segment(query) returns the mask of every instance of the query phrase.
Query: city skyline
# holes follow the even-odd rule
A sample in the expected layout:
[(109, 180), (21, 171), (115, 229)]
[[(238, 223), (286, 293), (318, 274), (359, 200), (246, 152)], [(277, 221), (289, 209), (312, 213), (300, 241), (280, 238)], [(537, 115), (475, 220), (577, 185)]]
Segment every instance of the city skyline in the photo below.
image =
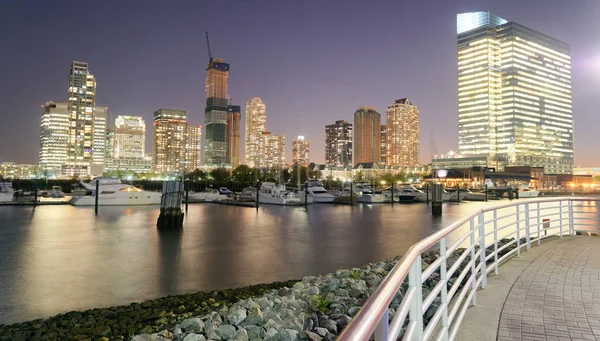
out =
[[(433, 10), (411, 4), (414, 15), (428, 14), (426, 21), (432, 25), (421, 32), (417, 29), (421, 24), (407, 16), (402, 25), (388, 22), (357, 31), (344, 24), (339, 27), (317, 27), (301, 34), (292, 30), (294, 43), (290, 52), (282, 51), (284, 55), (309, 47), (325, 48), (324, 54), (307, 59), (267, 60), (284, 33), (275, 34), (262, 24), (251, 30), (259, 33), (252, 42), (258, 45), (251, 49), (241, 41), (249, 36), (242, 28), (216, 31), (211, 38), (213, 49), (234, 67), (229, 82), (234, 102), (242, 103), (253, 96), (261, 97), (269, 106), (271, 130), (287, 136), (304, 135), (313, 142), (311, 159), (319, 163), (325, 162), (323, 126), (337, 120), (351, 121), (354, 108), (365, 105), (374, 106), (381, 114), (392, 99), (407, 96), (419, 104), (421, 115), (420, 163), (429, 163), (432, 155), (446, 153), (457, 148), (456, 49), (456, 13), (486, 10), (566, 42), (571, 46), (573, 74), (573, 113), (577, 135), (575, 139), (575, 164), (592, 166), (600, 163), (600, 156), (594, 150), (593, 122), (598, 100), (593, 95), (594, 86), (598, 85), (599, 68), (593, 69), (592, 59), (598, 58), (596, 39), (589, 35), (596, 23), (585, 19), (600, 11), (597, 4), (587, 2), (574, 9), (556, 2), (533, 2), (529, 4), (461, 1), (457, 6), (444, 4)], [(18, 150), (0, 149), (0, 161), (31, 163), (37, 159), (39, 125), (39, 105), (51, 100), (64, 102), (64, 77), (66, 66), (71, 60), (82, 60), (88, 63), (100, 87), (96, 101), (108, 106), (110, 114), (128, 113), (150, 121), (153, 111), (163, 106), (186, 109), (191, 124), (203, 124), (202, 92), (206, 54), (202, 32), (215, 24), (210, 18), (194, 24), (184, 35), (195, 42), (192, 46), (182, 44), (183, 50), (168, 56), (138, 58), (139, 64), (131, 65), (137, 54), (126, 48), (114, 31), (100, 33), (98, 17), (109, 15), (117, 8), (103, 5), (84, 5), (91, 14), (92, 33), (100, 39), (96, 46), (74, 49), (58, 49), (39, 66), (30, 65), (17, 83), (3, 89), (7, 110), (1, 117), (12, 129), (0, 138), (0, 144), (7, 145), (16, 137), (12, 131), (24, 140)], [(10, 78), (11, 69), (17, 69), (32, 58), (18, 51), (32, 51), (34, 41), (41, 50), (47, 44), (33, 37), (24, 43), (8, 40), (8, 46), (14, 46), (12, 56), (3, 56), (2, 68)], [(137, 32), (130, 20), (144, 27), (150, 25), (143, 16), (157, 10), (152, 5), (136, 14), (130, 6), (124, 4), (120, 15), (130, 16), (128, 20), (117, 20), (114, 30), (122, 30), (125, 38)], [(379, 65), (365, 73), (361, 64), (346, 52), (359, 46), (374, 49)], [(311, 19), (332, 13), (335, 6), (325, 5), (321, 14), (310, 13), (305, 5), (274, 6), (272, 11), (293, 12)], [(316, 76), (310, 69), (319, 60), (335, 62), (335, 66), (328, 69), (316, 68), (318, 81), (312, 88), (307, 87), (308, 78)], [(160, 21), (169, 29), (151, 41), (171, 46), (165, 33), (180, 34), (181, 26)], [(110, 42), (129, 52), (118, 58), (98, 51)], [(41, 6), (22, 22), (36, 27), (31, 20), (43, 12), (65, 10), (62, 6)], [(410, 46), (410, 52), (389, 48), (383, 38), (392, 36), (396, 39), (407, 38), (402, 47)], [(361, 11), (374, 15), (374, 11), (360, 4), (351, 4), (346, 15), (354, 18)], [(2, 5), (7, 8), (2, 13), (10, 13), (3, 25), (10, 24), (15, 13), (24, 13), (20, 5)], [(260, 11), (269, 5), (261, 3), (256, 10), (239, 3), (231, 15), (239, 18), (244, 10)], [(184, 8), (166, 10), (165, 17), (182, 16), (188, 24), (192, 18), (183, 14)], [(305, 98), (310, 98), (317, 109), (306, 112)], [(348, 37), (331, 42), (345, 30), (349, 30)], [(291, 145), (286, 147), (286, 159), (291, 161)], [(68, 23), (54, 29), (61, 32), (70, 28)], [(372, 33), (383, 34), (381, 38), (369, 41)], [(324, 33), (324, 38), (311, 40), (317, 32)], [(306, 25), (295, 21), (291, 26), (297, 29)], [(30, 87), (28, 82), (33, 82), (30, 92), (17, 90)], [(140, 42), (143, 48), (148, 38), (142, 36)], [(559, 19), (563, 19), (564, 25), (553, 25)], [(360, 78), (355, 86), (346, 84)], [(274, 18), (265, 23), (278, 23)]]

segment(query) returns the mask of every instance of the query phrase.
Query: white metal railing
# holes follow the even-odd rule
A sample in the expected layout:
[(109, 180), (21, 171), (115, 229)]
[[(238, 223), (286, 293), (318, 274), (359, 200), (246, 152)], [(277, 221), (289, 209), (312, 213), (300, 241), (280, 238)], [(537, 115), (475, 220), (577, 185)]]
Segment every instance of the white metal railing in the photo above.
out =
[[(573, 235), (578, 231), (594, 232), (600, 230), (600, 198), (554, 198), (546, 199), (514, 201), (508, 204), (478, 210), (412, 246), (395, 266), (341, 334), (337, 340), (367, 340), (373, 336), (376, 341), (401, 340), (454, 340), (467, 309), (472, 304), (476, 304), (476, 290), (487, 286), (487, 275), (491, 273), (498, 274), (498, 265), (515, 254), (520, 255), (521, 248), (531, 249), (532, 242), (540, 245), (542, 239), (553, 236)], [(422, 254), (439, 249), (439, 256), (426, 269), (422, 269)], [(389, 306), (400, 289), (403, 294), (403, 299), (390, 322)], [(440, 278), (430, 290), (427, 296), (423, 298), (423, 285), (436, 272)], [(438, 297), (440, 303), (427, 322), (424, 315)], [(514, 238), (500, 247), (501, 239)]]

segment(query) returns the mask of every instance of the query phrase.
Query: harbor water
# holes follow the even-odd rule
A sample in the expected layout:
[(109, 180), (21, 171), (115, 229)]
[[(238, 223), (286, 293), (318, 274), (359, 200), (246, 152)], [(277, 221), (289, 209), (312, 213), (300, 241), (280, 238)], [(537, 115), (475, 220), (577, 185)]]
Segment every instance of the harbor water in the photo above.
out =
[(182, 230), (157, 230), (158, 207), (100, 207), (99, 216), (94, 216), (94, 209), (69, 206), (0, 206), (0, 324), (11, 323), (46, 317), (69, 311), (127, 304), (164, 296), (301, 278), (307, 275), (315, 275), (392, 258), (403, 254), (410, 245), (481, 207), (495, 205), (499, 202), (444, 203), (442, 218), (431, 217), (431, 206), (423, 204), (383, 205), (311, 205), (306, 209), (302, 207), (263, 206), (258, 209), (214, 204), (191, 204)]

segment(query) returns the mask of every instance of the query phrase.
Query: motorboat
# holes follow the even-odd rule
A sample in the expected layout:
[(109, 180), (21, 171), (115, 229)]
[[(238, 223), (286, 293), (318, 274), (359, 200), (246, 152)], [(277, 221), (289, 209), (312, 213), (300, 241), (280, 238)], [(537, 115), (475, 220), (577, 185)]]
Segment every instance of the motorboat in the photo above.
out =
[[(427, 193), (423, 192), (425, 191), (420, 190), (409, 184), (404, 184), (406, 185), (401, 185), (397, 186), (397, 190), (399, 190), (407, 194), (414, 195), (413, 201), (422, 202), (426, 202), (428, 198)], [(428, 199), (431, 200), (431, 198)]]
[(417, 194), (412, 191), (408, 189), (394, 189), (388, 188), (383, 191), (384, 199), (385, 202), (392, 202), (392, 198), (394, 202), (413, 202)]
[(286, 205), (302, 205), (303, 203), (301, 199), (294, 193), (286, 189), (285, 185), (277, 184), (270, 182), (262, 182), (258, 195), (259, 203), (263, 204)]
[(354, 191), (354, 195), (356, 195), (356, 202), (361, 203), (383, 203), (385, 200), (383, 193), (380, 191), (374, 191), (369, 188), (365, 187), (356, 186)]
[[(486, 199), (486, 193), (484, 192), (474, 192), (469, 190), (465, 190), (465, 198), (460, 200), (475, 201), (485, 201)], [(462, 197), (462, 192), (461, 195)]]
[(524, 186), (520, 186), (518, 192), (519, 198), (534, 198), (538, 196), (540, 192), (532, 188), (527, 185), (522, 185)]
[(467, 200), (466, 198), (471, 191), (467, 189), (457, 189), (457, 190), (450, 193), (450, 201), (460, 201)]
[(44, 190), (38, 191), (38, 196), (40, 196), (46, 198), (64, 198), (66, 194), (62, 191), (62, 187), (60, 186), (52, 186), (52, 190)]
[(233, 194), (233, 192), (227, 188), (225, 187), (220, 187), (218, 190), (219, 194), (229, 196)]
[(0, 202), (9, 202), (14, 200), (14, 194), (15, 192), (12, 186), (12, 182), (0, 182)]
[(254, 202), (256, 201), (257, 191), (256, 187), (247, 187), (242, 190), (242, 192), (237, 194), (237, 200), (239, 201), (243, 201), (250, 202), (250, 201)]
[(220, 193), (220, 191), (213, 189), (206, 189), (206, 190), (199, 192), (189, 192), (188, 196), (189, 200), (196, 200), (208, 202), (220, 201), (223, 200), (228, 199), (228, 196)]
[(309, 180), (300, 188), (299, 195), (302, 201), (306, 197), (304, 196), (308, 197), (308, 202), (311, 203), (311, 201), (315, 203), (333, 203), (335, 196), (327, 191), (320, 180)]
[[(88, 190), (92, 191), (92, 195), (88, 196), (76, 196), (71, 199), (71, 204), (75, 206), (95, 206), (96, 195), (98, 197), (98, 206), (105, 206), (140, 205), (159, 205), (161, 202), (162, 193), (158, 192), (153, 192), (142, 190), (131, 185), (121, 183), (119, 179), (107, 177), (98, 177), (88, 183), (82, 181), (80, 184)], [(96, 183), (98, 183), (100, 193), (96, 193)]]

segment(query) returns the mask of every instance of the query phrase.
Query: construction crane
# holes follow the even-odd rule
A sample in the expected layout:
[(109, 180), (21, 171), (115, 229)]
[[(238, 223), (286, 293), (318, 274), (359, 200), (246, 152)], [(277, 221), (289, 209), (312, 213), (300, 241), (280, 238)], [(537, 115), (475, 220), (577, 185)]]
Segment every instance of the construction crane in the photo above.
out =
[(209, 64), (213, 61), (213, 57), (210, 49), (210, 45), (208, 31), (205, 31), (206, 36), (206, 40), (208, 49), (209, 59)]

